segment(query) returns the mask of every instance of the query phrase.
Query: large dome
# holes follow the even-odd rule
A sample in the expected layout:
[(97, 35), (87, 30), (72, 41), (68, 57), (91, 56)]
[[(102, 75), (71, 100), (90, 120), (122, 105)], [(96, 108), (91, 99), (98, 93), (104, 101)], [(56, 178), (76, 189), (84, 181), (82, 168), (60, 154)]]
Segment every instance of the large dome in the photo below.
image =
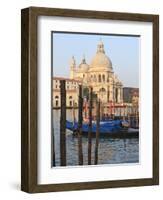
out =
[(97, 47), (97, 51), (96, 54), (92, 60), (92, 61), (90, 65), (90, 71), (95, 71), (93, 70), (97, 71), (102, 70), (108, 71), (112, 71), (112, 63), (108, 56), (106, 56), (104, 49), (104, 44), (100, 41)]

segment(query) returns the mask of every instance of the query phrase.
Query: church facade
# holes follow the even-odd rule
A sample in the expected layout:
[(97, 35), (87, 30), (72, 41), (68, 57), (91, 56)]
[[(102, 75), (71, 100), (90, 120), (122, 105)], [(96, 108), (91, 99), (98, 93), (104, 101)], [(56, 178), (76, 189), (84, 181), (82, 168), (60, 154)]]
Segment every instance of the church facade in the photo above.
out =
[[(85, 87), (89, 88), (90, 87), (94, 88), (93, 89), (93, 93), (96, 94), (97, 98), (99, 98), (104, 105), (113, 102), (117, 104), (119, 104), (123, 103), (123, 85), (113, 70), (112, 62), (111, 62), (110, 58), (106, 55), (103, 42), (101, 41), (100, 41), (97, 46), (96, 54), (95, 55), (92, 60), (90, 64), (87, 63), (85, 57), (83, 57), (81, 62), (77, 67), (76, 62), (76, 61), (74, 57), (72, 57), (70, 64), (70, 75), (69, 79), (67, 79), (68, 82), (75, 83), (77, 88), (73, 88), (74, 93), (71, 92), (71, 96), (73, 100), (74, 100), (77, 105), (78, 101), (78, 85), (81, 84)], [(57, 77), (53, 77), (53, 90), (55, 94), (56, 87), (56, 83)], [(56, 105), (55, 98), (53, 101), (53, 107), (57, 106)], [(67, 89), (67, 95), (70, 96), (69, 93), (69, 88), (65, 88)], [(57, 89), (58, 93), (57, 95), (60, 100), (59, 93), (59, 88)], [(70, 101), (68, 101), (66, 106), (70, 106)], [(56, 95), (54, 94), (53, 99)]]
[(93, 92), (98, 95), (96, 96), (104, 103), (106, 103), (111, 101), (117, 103), (122, 103), (123, 101), (123, 86), (121, 82), (118, 78), (116, 74), (114, 73), (112, 63), (108, 56), (105, 53), (104, 44), (100, 41), (98, 45), (97, 44), (97, 49), (96, 53), (91, 62), (89, 66), (87, 63), (85, 58), (84, 56), (82, 60), (78, 67), (76, 66), (76, 62), (74, 56), (72, 59), (70, 65), (70, 78), (73, 79), (77, 80), (82, 81), (84, 86), (89, 87), (90, 85), (93, 89)]

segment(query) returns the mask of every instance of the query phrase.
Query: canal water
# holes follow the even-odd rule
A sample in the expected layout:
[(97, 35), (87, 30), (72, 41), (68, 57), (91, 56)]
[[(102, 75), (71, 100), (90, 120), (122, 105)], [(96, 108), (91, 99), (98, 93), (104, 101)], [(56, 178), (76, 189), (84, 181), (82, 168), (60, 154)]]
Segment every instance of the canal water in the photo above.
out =
[[(124, 139), (114, 138), (100, 137), (99, 140), (98, 164), (110, 164), (131, 163), (138, 163), (139, 161), (139, 139), (137, 138)], [(67, 162), (67, 166), (74, 166), (78, 165), (78, 141), (76, 136), (73, 136), (72, 132), (68, 130), (66, 130), (66, 142)], [(56, 166), (60, 166), (60, 136), (59, 132), (60, 128), (60, 110), (53, 110), (53, 118), (54, 136), (54, 140), (55, 160), (55, 164)], [(87, 165), (87, 161), (88, 153), (87, 155), (88, 147), (88, 139), (85, 135), (82, 139), (83, 151), (83, 157), (84, 165)], [(73, 117), (73, 114), (71, 109), (67, 109), (66, 116), (67, 114), (67, 120), (68, 120), (72, 121)], [(92, 138), (92, 165), (94, 162), (95, 138)], [(77, 110), (75, 110), (75, 114), (77, 118)]]

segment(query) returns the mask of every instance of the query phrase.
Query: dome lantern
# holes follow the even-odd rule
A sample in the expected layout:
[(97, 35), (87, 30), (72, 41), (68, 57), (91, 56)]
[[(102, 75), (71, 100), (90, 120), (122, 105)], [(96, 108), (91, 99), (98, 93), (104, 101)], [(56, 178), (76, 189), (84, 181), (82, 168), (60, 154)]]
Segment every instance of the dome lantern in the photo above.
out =
[(100, 38), (100, 42), (98, 44), (97, 49), (97, 53), (104, 53), (105, 55), (104, 45), (101, 39)]
[(84, 53), (83, 56), (81, 64), (86, 64), (86, 61)]

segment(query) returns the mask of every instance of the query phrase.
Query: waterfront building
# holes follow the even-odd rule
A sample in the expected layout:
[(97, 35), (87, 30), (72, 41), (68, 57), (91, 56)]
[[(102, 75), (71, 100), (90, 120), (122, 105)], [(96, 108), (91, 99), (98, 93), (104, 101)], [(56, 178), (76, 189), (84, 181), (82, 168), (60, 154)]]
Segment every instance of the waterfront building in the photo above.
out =
[(79, 84), (81, 84), (81, 81), (68, 78), (60, 77), (54, 77), (53, 80), (53, 108), (59, 108), (60, 106), (60, 98), (61, 100), (60, 93), (60, 80), (65, 80), (66, 84), (66, 101), (67, 107), (73, 107), (71, 106), (77, 107), (78, 105), (78, 92)]
[(132, 103), (133, 101), (133, 99), (138, 102), (139, 98), (139, 88), (128, 87), (124, 87), (123, 90), (123, 99), (124, 103)]

